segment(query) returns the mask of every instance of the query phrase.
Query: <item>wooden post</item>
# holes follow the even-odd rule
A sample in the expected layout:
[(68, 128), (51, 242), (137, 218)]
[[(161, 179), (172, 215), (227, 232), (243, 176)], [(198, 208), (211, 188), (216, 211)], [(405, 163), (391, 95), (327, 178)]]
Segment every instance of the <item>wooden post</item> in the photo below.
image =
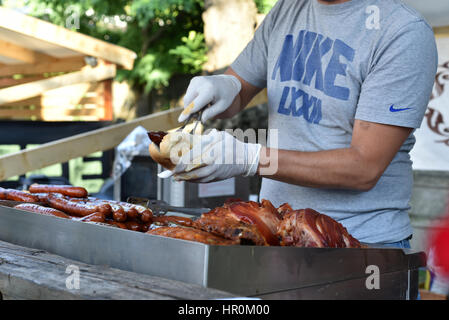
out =
[(102, 82), (103, 84), (103, 102), (104, 114), (104, 118), (100, 120), (112, 121), (114, 117), (113, 111), (113, 107), (112, 86), (112, 81), (113, 80), (109, 79)]

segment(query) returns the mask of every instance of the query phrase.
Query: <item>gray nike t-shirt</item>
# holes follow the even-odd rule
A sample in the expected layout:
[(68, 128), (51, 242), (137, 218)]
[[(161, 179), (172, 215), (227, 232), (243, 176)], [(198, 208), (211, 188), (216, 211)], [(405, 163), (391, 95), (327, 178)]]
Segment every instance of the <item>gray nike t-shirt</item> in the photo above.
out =
[[(420, 15), (397, 0), (354, 0), (340, 4), (326, 5), (314, 0), (279, 0), (256, 31), (254, 38), (231, 66), (238, 75), (255, 86), (268, 89), (269, 129), (279, 129), (279, 145), (270, 147), (309, 152), (345, 148), (350, 146), (355, 119), (385, 124), (416, 128), (420, 126), (430, 97), (437, 66), (437, 51), (434, 36), (431, 28)], [(276, 206), (286, 202), (296, 209), (309, 207), (328, 215), (340, 222), (359, 240), (367, 243), (394, 242), (406, 238), (412, 234), (408, 213), (412, 187), (412, 165), (409, 155), (415, 141), (413, 133), (406, 141), (374, 188), (367, 192), (303, 187), (263, 178), (260, 197), (271, 200)]]

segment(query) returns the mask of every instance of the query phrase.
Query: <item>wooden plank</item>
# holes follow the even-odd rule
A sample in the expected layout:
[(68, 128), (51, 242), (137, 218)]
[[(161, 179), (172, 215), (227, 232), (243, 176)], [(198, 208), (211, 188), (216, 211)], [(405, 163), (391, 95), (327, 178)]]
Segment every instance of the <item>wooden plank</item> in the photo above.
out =
[(2, 105), (30, 98), (40, 95), (49, 90), (55, 89), (79, 83), (99, 81), (115, 77), (116, 71), (116, 65), (101, 65), (94, 68), (87, 68), (81, 71), (58, 76), (43, 80), (11, 87), (4, 89), (0, 89), (0, 105)]
[(42, 96), (42, 103), (41, 103), (44, 108), (48, 108), (53, 107), (60, 108), (63, 106), (71, 106), (72, 108), (78, 105), (83, 104), (82, 101), (86, 94), (94, 90), (98, 87), (98, 83), (87, 82), (85, 83), (80, 83), (51, 90), (45, 92)]
[(0, 106), (0, 109), (8, 109), (29, 108), (29, 106), (33, 105), (37, 108), (40, 108), (41, 104), (41, 97), (39, 96), (37, 97), (35, 97), (19, 101), (15, 102), (5, 105)]
[(0, 89), (2, 88), (6, 88), (22, 84), (36, 81), (45, 79), (49, 79), (42, 76), (32, 76), (30, 77), (24, 77), (19, 79), (7, 78), (0, 78)]
[(68, 72), (77, 71), (87, 64), (84, 62), (84, 56), (79, 56), (77, 57), (73, 57), (62, 59), (54, 59), (51, 61), (44, 62), (40, 62), (33, 64), (29, 64), (7, 65), (0, 66), (0, 77), (10, 76), (15, 74), (30, 75), (47, 73), (56, 72)]
[[(233, 297), (233, 295), (219, 290), (205, 288), (201, 286), (168, 279), (125, 271), (103, 266), (91, 265), (72, 260), (40, 250), (14, 245), (0, 240), (0, 292), (4, 299), (108, 299), (127, 299), (131, 300), (150, 299), (216, 299)], [(68, 266), (76, 266), (79, 271), (79, 289), (69, 289), (66, 285), (67, 279), (73, 272), (66, 273)]]
[(82, 118), (78, 120), (99, 121), (104, 118), (104, 110), (99, 108), (87, 108), (77, 109), (65, 108), (62, 105), (61, 108), (54, 108), (50, 109), (44, 108), (28, 109), (30, 108), (16, 109), (10, 108), (6, 109), (0, 108), (0, 118), (15, 119), (30, 119), (48, 121), (72, 121), (76, 118)]
[(10, 58), (31, 64), (35, 63), (39, 61), (49, 61), (53, 60), (53, 57), (31, 50), (25, 48), (0, 39), (0, 55), (5, 57)]
[(39, 109), (32, 110), (28, 109), (0, 109), (0, 118), (4, 118), (25, 119), (29, 119), (32, 117), (37, 117), (36, 120), (41, 118), (41, 110)]
[(433, 28), (434, 30), (435, 36), (439, 38), (440, 37), (449, 37), (449, 26), (444, 26), (446, 27), (437, 27)]
[(134, 52), (125, 48), (102, 41), (64, 28), (17, 12), (12, 10), (0, 7), (0, 27), (5, 29), (55, 45), (79, 52), (86, 55), (102, 58), (116, 64), (120, 65), (129, 70), (133, 68), (134, 61), (137, 56)]
[(129, 122), (119, 124), (67, 138), (44, 144), (37, 148), (26, 150), (11, 154), (5, 155), (0, 157), (0, 182), (14, 176), (19, 175), (54, 164), (67, 162), (71, 159), (88, 155), (98, 151), (102, 151), (111, 149), (117, 146), (132, 130), (138, 126), (142, 126), (148, 130), (168, 130), (179, 126), (177, 119), (182, 109), (177, 108), (139, 118)]
[(104, 118), (104, 110), (100, 108), (82, 109), (76, 109), (64, 108), (62, 105), (60, 109), (54, 108), (50, 109), (44, 108), (41, 109), (41, 116), (43, 120), (48, 121), (61, 121), (64, 119), (69, 119), (75, 117), (88, 117), (92, 119), (98, 120), (98, 121)]

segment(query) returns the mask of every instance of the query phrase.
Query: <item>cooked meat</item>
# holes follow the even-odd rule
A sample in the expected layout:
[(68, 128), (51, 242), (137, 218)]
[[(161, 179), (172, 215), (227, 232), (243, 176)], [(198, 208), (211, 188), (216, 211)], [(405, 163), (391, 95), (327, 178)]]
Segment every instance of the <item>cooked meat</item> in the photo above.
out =
[(281, 220), (276, 208), (267, 200), (262, 200), (261, 204), (252, 201), (246, 202), (239, 201), (233, 202), (226, 202), (222, 207), (218, 207), (202, 215), (201, 218), (194, 222), (194, 227), (233, 240), (238, 241), (242, 244), (267, 245), (279, 245), (278, 239), (275, 235), (279, 224)]
[(176, 216), (154, 216), (153, 219), (153, 223), (164, 226), (170, 226), (170, 224), (173, 224), (188, 227), (192, 227), (194, 223), (193, 223), (192, 219), (184, 217)]
[(358, 240), (352, 237), (342, 225), (328, 216), (319, 213), (311, 209), (305, 209), (301, 210), (294, 210), (285, 214), (284, 218), (280, 224), (277, 235), (281, 238), (281, 246), (310, 247), (322, 247), (345, 248), (358, 248), (362, 247)]
[(162, 236), (180, 239), (199, 242), (211, 245), (235, 245), (240, 243), (237, 241), (226, 239), (198, 229), (183, 227), (160, 227), (146, 232), (149, 234)]
[(287, 203), (285, 203), (281, 205), (277, 210), (281, 217), (283, 218), (288, 212), (293, 211), (293, 210), (289, 204)]
[(228, 216), (229, 211), (223, 208), (217, 208), (206, 214), (203, 214), (201, 218), (194, 222), (194, 227), (209, 233), (221, 236), (227, 239), (230, 239), (241, 244), (256, 245), (269, 245), (265, 239), (255, 226), (240, 221), (232, 216)]

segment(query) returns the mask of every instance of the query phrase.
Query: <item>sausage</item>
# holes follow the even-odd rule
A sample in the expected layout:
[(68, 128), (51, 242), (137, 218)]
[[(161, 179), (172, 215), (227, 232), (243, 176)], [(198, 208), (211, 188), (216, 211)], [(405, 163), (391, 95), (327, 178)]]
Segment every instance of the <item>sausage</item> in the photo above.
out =
[(71, 217), (67, 215), (63, 212), (59, 210), (38, 205), (29, 203), (25, 204), (20, 204), (15, 206), (14, 208), (27, 211), (36, 213), (46, 215), (54, 216), (62, 218), (71, 219)]
[(29, 187), (29, 191), (32, 193), (60, 193), (62, 194), (70, 197), (83, 198), (87, 197), (88, 193), (86, 189), (81, 187), (75, 187), (68, 185), (49, 185), (33, 184)]
[(119, 222), (123, 222), (127, 220), (127, 215), (123, 207), (120, 206), (115, 204), (110, 204), (112, 208), (113, 213), (112, 216), (115, 221)]
[(129, 207), (125, 207), (127, 206), (121, 208), (123, 208), (125, 212), (125, 214), (126, 214), (128, 218), (132, 219), (136, 219), (139, 215), (138, 216), (138, 212), (135, 208)]
[(137, 214), (141, 221), (145, 223), (148, 223), (152, 221), (152, 216), (153, 218), (152, 212), (151, 210), (145, 207), (138, 205), (132, 204), (125, 202), (119, 202), (119, 204), (126, 208), (133, 209), (137, 211)]
[(161, 141), (162, 143), (163, 138), (167, 135), (167, 132), (161, 131), (151, 131), (147, 133), (151, 141), (157, 145), (159, 148)]
[(24, 192), (12, 189), (4, 189), (6, 193), (6, 200), (18, 201), (23, 202), (39, 202), (39, 198), (29, 193)]
[(106, 220), (105, 223), (107, 223), (107, 224), (115, 226), (122, 229), (128, 229), (125, 223), (119, 222), (117, 222), (113, 220)]
[[(112, 203), (113, 203), (120, 206), (124, 211), (124, 213), (126, 216), (126, 218), (133, 219), (137, 219), (135, 218), (139, 217), (139, 213), (136, 209), (131, 206), (127, 206), (131, 204), (129, 204), (125, 202), (107, 201), (104, 202), (111, 204), (112, 207)], [(127, 219), (123, 220), (124, 221)], [(117, 219), (116, 221), (118, 221)]]
[(152, 212), (148, 209), (145, 208), (145, 209), (139, 212), (140, 214), (140, 218), (144, 223), (148, 223), (152, 221), (152, 216), (153, 218)]
[(32, 193), (32, 195), (38, 198), (39, 202), (43, 203), (47, 203), (48, 197), (49, 194), (45, 193)]
[(113, 217), (115, 221), (119, 222), (123, 222), (127, 220), (127, 219), (131, 219), (135, 220), (136, 218), (141, 217), (142, 222), (151, 222), (152, 212), (148, 209), (144, 207), (140, 206), (139, 211), (133, 204), (111, 200), (106, 200), (89, 197), (89, 201), (91, 202), (104, 204), (104, 203), (108, 204), (112, 207)]
[(128, 230), (136, 231), (141, 232), (145, 230), (144, 224), (140, 222), (136, 221), (128, 220), (130, 221), (126, 221), (125, 224)]
[(106, 221), (106, 217), (104, 213), (98, 212), (96, 212), (79, 219), (78, 219), (79, 221), (88, 222), (96, 222), (103, 223)]
[(106, 215), (112, 212), (112, 207), (108, 204), (92, 204), (88, 202), (87, 203), (71, 201), (52, 193), (48, 197), (48, 204), (52, 207), (65, 212), (71, 215), (82, 217), (86, 216), (93, 213), (98, 212), (104, 213)]
[(87, 198), (82, 201), (78, 199), (71, 198), (70, 200), (73, 201), (78, 202), (82, 202), (86, 204), (98, 206), (101, 208), (103, 207), (110, 208), (110, 210), (101, 210), (101, 212), (105, 213), (106, 217), (109, 217), (111, 213), (114, 220), (118, 222), (123, 222), (127, 220), (127, 216), (124, 209), (113, 201), (104, 200), (91, 197)]
[(144, 223), (142, 229), (143, 229), (142, 232), (147, 232), (151, 230), (152, 223)]
[(7, 198), (7, 194), (6, 189), (5, 189), (1, 187), (0, 188), (0, 200), (6, 200)]

